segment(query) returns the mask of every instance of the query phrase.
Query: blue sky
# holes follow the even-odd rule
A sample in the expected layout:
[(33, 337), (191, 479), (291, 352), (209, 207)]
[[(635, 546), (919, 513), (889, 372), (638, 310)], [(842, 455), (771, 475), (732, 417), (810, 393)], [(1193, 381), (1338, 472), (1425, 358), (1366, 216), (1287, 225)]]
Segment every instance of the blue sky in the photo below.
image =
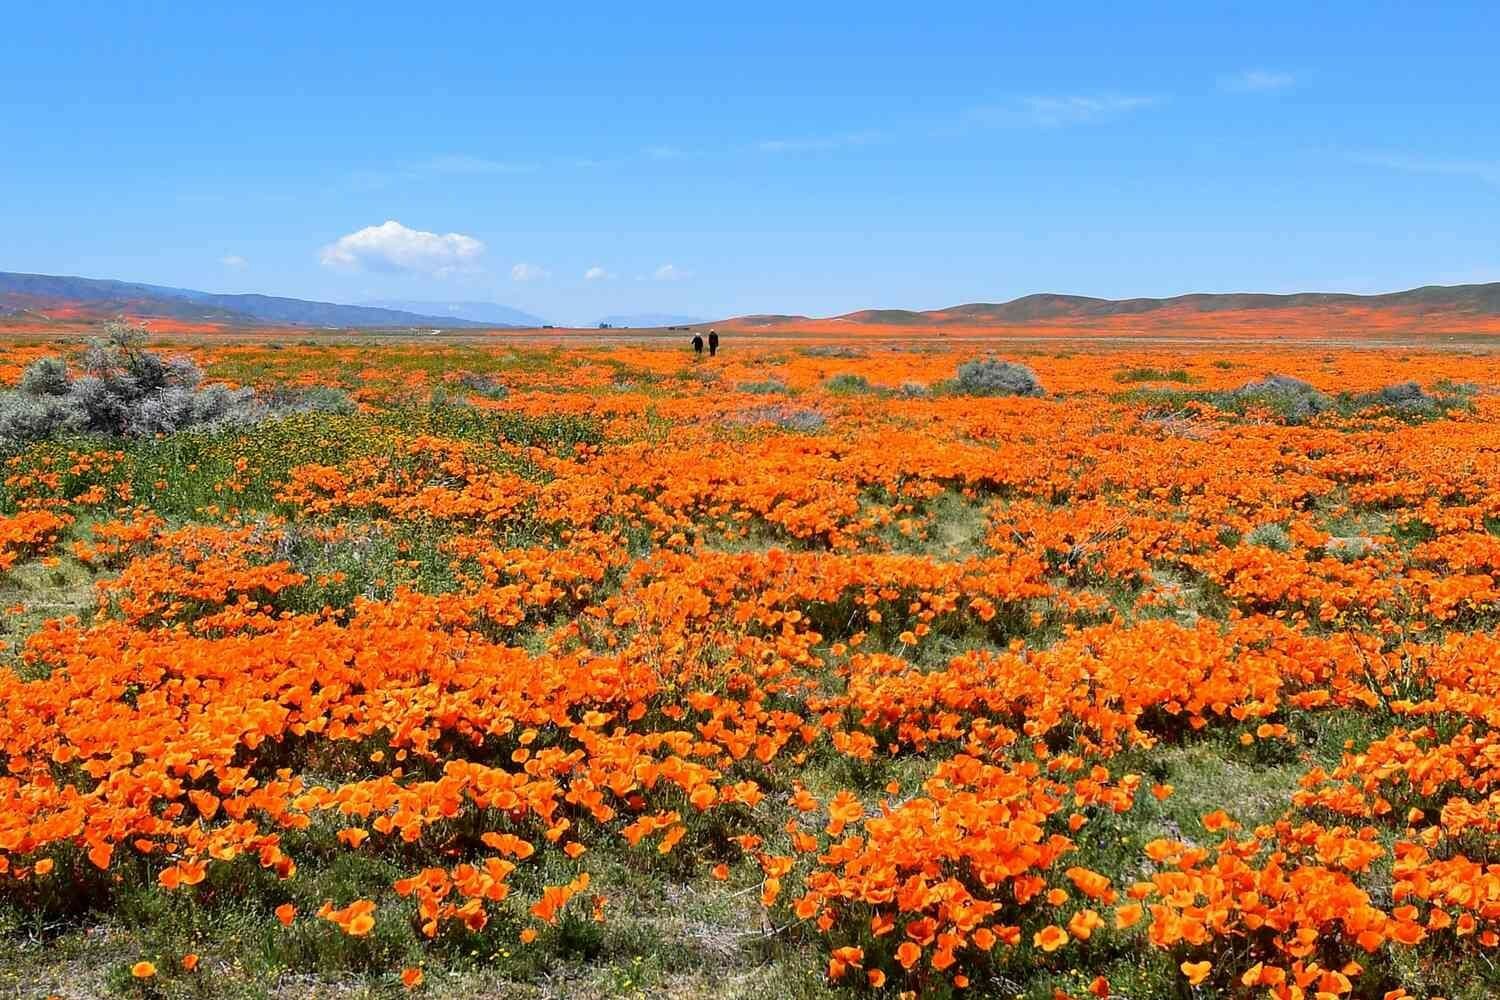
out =
[(832, 314), (864, 307), (930, 308), (1052, 290), (1117, 297), (1222, 290), (1388, 290), (1428, 283), (1500, 280), (1500, 70), (1492, 5), (1359, 3), (926, 5), (744, 4), (641, 5), (179, 4), (76, 2), (14, 5), (0, 34), (0, 268), (348, 301), (383, 298), (498, 301), (565, 323), (645, 310), (715, 317), (752, 312)]

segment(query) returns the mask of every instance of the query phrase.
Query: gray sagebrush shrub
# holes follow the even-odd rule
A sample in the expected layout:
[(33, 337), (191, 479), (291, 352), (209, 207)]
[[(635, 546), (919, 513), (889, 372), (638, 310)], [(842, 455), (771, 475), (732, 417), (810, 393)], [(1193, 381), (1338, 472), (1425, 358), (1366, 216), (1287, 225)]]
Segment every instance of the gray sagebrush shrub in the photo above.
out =
[(84, 411), (71, 398), (51, 395), (30, 395), (23, 392), (0, 393), (0, 445), (10, 442), (23, 442), (86, 429), (87, 420)]
[(827, 424), (827, 418), (820, 411), (792, 407), (783, 404), (754, 407), (744, 411), (734, 418), (734, 422), (747, 425), (769, 423), (783, 430), (805, 433), (815, 433), (822, 430)]
[(977, 359), (961, 363), (951, 384), (952, 390), (963, 395), (982, 396), (1043, 396), (1045, 392), (1035, 373), (1028, 366), (992, 359)]
[(73, 378), (63, 358), (41, 358), (27, 368), (16, 391), (0, 392), (0, 448), (63, 434), (80, 432), (117, 437), (144, 437), (190, 429), (245, 424), (285, 413), (350, 413), (355, 408), (352, 400), (340, 390), (322, 387), (295, 390), (285, 398), (268, 403), (249, 388), (232, 389), (220, 384), (202, 386), (203, 372), (190, 357), (165, 358), (146, 350), (146, 330), (123, 322), (106, 324), (105, 338), (88, 346), (79, 364), (83, 374)]
[(1289, 423), (1298, 424), (1335, 408), (1334, 399), (1304, 380), (1281, 374), (1271, 374), (1261, 379), (1244, 384), (1230, 394), (1237, 404), (1261, 404)]
[(21, 378), (19, 386), (22, 392), (31, 396), (67, 396), (71, 383), (66, 364), (62, 358), (53, 356), (38, 359), (26, 368)]
[(458, 382), (460, 386), (469, 391), (484, 398), (495, 400), (505, 399), (508, 395), (508, 391), (505, 385), (491, 375), (480, 373), (466, 372), (459, 376)]

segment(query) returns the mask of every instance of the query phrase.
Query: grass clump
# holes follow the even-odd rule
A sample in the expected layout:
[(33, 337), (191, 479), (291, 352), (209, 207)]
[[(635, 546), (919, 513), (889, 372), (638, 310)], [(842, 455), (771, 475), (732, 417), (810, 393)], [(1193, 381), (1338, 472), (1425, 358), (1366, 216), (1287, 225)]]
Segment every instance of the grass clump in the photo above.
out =
[(1416, 382), (1396, 383), (1371, 392), (1328, 393), (1303, 380), (1280, 374), (1271, 374), (1231, 390), (1181, 390), (1161, 388), (1139, 388), (1117, 397), (1119, 401), (1144, 403), (1149, 416), (1156, 417), (1182, 413), (1191, 404), (1205, 404), (1223, 413), (1241, 417), (1254, 412), (1268, 413), (1275, 421), (1290, 425), (1301, 425), (1320, 417), (1375, 419), (1387, 417), (1409, 423), (1420, 423), (1443, 418), (1473, 406), (1469, 394), (1435, 385), (1437, 393), (1428, 393)]
[(1472, 409), (1473, 387), (1446, 382), (1435, 385), (1436, 393), (1427, 393), (1416, 380), (1386, 386), (1374, 392), (1341, 396), (1340, 401), (1343, 408), (1389, 415), (1406, 422), (1424, 422), (1445, 417), (1455, 411)]
[(1342, 562), (1354, 562), (1373, 553), (1377, 547), (1373, 539), (1363, 535), (1333, 536), (1322, 546), (1325, 554)]
[(871, 383), (863, 376), (850, 373), (841, 373), (828, 379), (823, 386), (830, 393), (836, 395), (868, 395), (878, 393), (879, 389)]
[(487, 399), (496, 400), (505, 399), (508, 395), (508, 389), (493, 376), (481, 373), (467, 372), (459, 376), (458, 384), (469, 392)]
[(290, 387), (281, 386), (266, 392), (262, 397), (271, 415), (280, 416), (307, 413), (350, 415), (357, 412), (357, 406), (347, 392), (332, 386)]
[(756, 407), (739, 414), (736, 422), (749, 425), (765, 423), (770, 423), (783, 430), (805, 433), (815, 433), (822, 430), (827, 424), (827, 419), (821, 412), (782, 405)]
[(1285, 527), (1279, 524), (1270, 523), (1257, 526), (1247, 535), (1245, 540), (1248, 544), (1281, 552), (1289, 551), (1292, 547), (1292, 540)]
[(761, 381), (741, 383), (739, 387), (741, 392), (758, 395), (767, 395), (790, 394), (790, 387), (784, 382), (774, 378)]
[(1184, 369), (1162, 369), (1151, 367), (1135, 367), (1114, 372), (1113, 378), (1116, 382), (1125, 383), (1152, 382), (1165, 382), (1188, 383), (1192, 381), (1191, 375)]

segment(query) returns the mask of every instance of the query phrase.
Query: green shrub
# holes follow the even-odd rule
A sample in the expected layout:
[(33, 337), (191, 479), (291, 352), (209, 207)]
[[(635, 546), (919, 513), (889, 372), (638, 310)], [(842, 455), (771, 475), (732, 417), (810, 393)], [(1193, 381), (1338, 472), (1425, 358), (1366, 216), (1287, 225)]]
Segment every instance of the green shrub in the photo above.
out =
[(841, 373), (828, 379), (823, 386), (830, 393), (837, 395), (862, 395), (877, 392), (876, 387), (869, 382), (864, 376), (850, 373)]
[(1187, 383), (1193, 380), (1187, 371), (1183, 369), (1174, 369), (1166, 370), (1149, 367), (1136, 367), (1115, 372), (1113, 376), (1114, 380), (1121, 383), (1148, 382), (1168, 382)]
[(464, 388), (475, 394), (491, 400), (505, 399), (508, 394), (507, 388), (494, 377), (486, 374), (470, 372), (464, 372), (458, 379), (459, 384)]
[(785, 383), (776, 379), (771, 379), (763, 381), (740, 384), (739, 388), (742, 392), (761, 395), (788, 394), (791, 388)]

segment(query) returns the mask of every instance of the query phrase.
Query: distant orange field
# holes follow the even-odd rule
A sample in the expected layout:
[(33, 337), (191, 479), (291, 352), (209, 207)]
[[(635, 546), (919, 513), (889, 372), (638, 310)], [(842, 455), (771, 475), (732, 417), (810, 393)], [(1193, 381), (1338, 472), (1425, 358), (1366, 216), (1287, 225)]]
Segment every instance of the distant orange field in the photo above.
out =
[[(77, 419), (43, 431), (37, 413), (98, 397), (78, 341), (13, 343), (0, 358), (0, 405), (0, 915), (0, 974), (32, 990), (149, 996), (338, 994), (513, 995), (556, 986), (572, 996), (1488, 997), (1500, 988), (1500, 412), (1500, 356), (1486, 351), (1012, 342), (1008, 344), (750, 343), (730, 332), (720, 357), (695, 359), (683, 344), (220, 340), (176, 333), (150, 350), (192, 354), (211, 382), (254, 388), (264, 402), (319, 388), (326, 410), (249, 409), (243, 419), (141, 430), (127, 418), (108, 436)], [(142, 409), (191, 415), (182, 388)]]
[[(876, 341), (893, 344), (951, 340), (1089, 340), (1151, 343), (1164, 341), (1271, 343), (1284, 342), (1318, 342), (1377, 345), (1398, 343), (1431, 344), (1456, 341), (1483, 345), (1500, 334), (1500, 314), (1456, 309), (1327, 305), (1302, 307), (1199, 310), (1188, 306), (1168, 306), (1134, 314), (1030, 320), (1023, 323), (975, 322), (958, 313), (933, 312), (922, 322), (881, 322), (857, 318), (745, 317), (705, 325), (754, 341)], [(687, 340), (691, 333), (661, 329), (560, 328), (516, 329), (445, 329), (438, 337), (445, 340), (499, 340), (509, 342), (551, 342), (651, 340)], [(200, 335), (216, 339), (271, 340), (362, 336), (359, 332), (299, 327), (249, 327), (148, 316), (133, 316), (161, 335)], [(50, 318), (0, 318), (0, 337), (68, 336), (87, 332), (102, 319), (83, 310), (50, 309)], [(363, 336), (432, 338), (433, 330), (370, 332)]]

